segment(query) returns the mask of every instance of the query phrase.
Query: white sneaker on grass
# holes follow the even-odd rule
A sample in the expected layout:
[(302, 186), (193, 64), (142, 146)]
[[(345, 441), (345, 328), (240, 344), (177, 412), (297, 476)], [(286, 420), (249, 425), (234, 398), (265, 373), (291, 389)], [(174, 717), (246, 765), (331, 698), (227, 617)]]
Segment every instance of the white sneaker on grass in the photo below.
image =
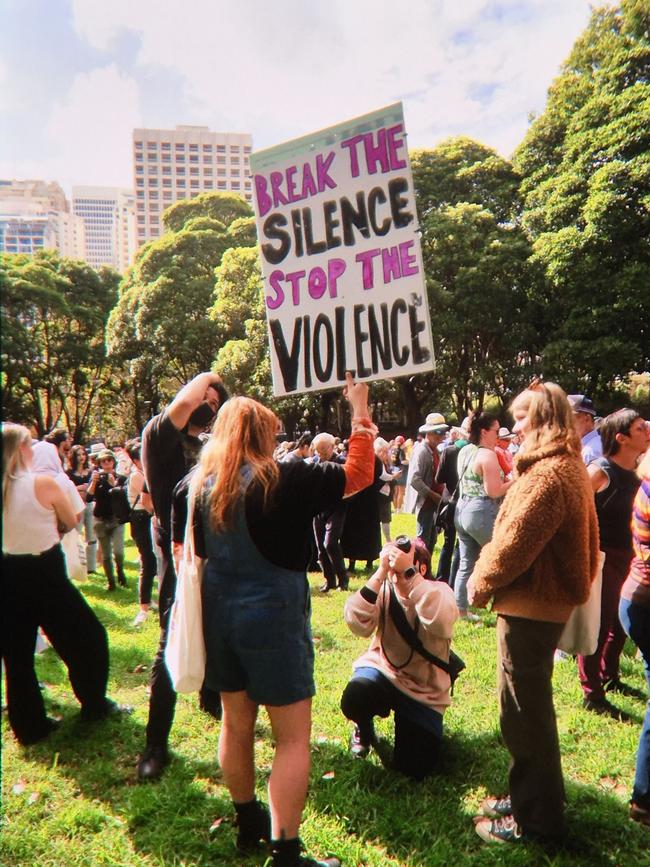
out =
[(140, 610), (135, 618), (133, 622), (133, 626), (138, 626), (144, 623), (147, 619), (149, 615), (149, 611)]

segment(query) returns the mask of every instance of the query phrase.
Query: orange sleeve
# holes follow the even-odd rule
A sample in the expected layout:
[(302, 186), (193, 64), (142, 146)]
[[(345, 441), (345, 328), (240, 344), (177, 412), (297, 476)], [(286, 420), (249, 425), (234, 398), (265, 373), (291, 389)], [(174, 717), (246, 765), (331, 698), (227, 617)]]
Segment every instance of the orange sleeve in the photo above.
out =
[(346, 478), (344, 496), (349, 496), (358, 492), (371, 485), (374, 479), (374, 469), (375, 459), (373, 442), (375, 438), (368, 432), (358, 432), (351, 435), (349, 439), (349, 448), (347, 460), (343, 467)]

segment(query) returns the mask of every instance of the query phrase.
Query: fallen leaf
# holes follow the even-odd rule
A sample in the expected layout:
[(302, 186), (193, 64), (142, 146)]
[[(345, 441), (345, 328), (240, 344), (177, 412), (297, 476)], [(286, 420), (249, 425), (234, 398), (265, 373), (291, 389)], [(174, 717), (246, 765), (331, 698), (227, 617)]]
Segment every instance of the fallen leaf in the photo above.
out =
[(220, 827), (225, 820), (225, 817), (218, 817), (212, 824), (209, 829), (209, 834), (214, 834)]
[(30, 805), (33, 804), (38, 800), (40, 796), (38, 792), (33, 792), (29, 797), (26, 802)]
[(322, 779), (327, 780), (334, 779), (335, 777), (335, 771), (331, 771), (326, 773), (322, 776)]
[(26, 789), (26, 782), (21, 779), (13, 786), (12, 790), (13, 794), (19, 795), (23, 793)]

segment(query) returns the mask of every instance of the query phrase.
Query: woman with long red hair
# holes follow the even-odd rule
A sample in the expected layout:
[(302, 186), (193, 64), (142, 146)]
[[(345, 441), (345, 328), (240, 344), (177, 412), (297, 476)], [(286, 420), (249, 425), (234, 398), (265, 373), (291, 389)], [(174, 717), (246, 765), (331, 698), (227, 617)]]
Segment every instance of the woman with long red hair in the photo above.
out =
[[(221, 693), (223, 713), (218, 759), (237, 814), (238, 847), (245, 850), (270, 839), (274, 867), (305, 865), (335, 867), (341, 863), (334, 857), (319, 862), (300, 854), (299, 828), (308, 785), (310, 758), (311, 701), (315, 691), (313, 672), (314, 655), (310, 627), (310, 591), (305, 572), (309, 561), (313, 518), (318, 512), (332, 510), (339, 501), (372, 483), (374, 463), (373, 440), (376, 429), (369, 419), (366, 384), (355, 384), (348, 373), (345, 391), (353, 420), (347, 464), (298, 462), (277, 464), (273, 457), (279, 423), (276, 415), (252, 399), (237, 396), (224, 404), (201, 456), (190, 490), (198, 512), (197, 552), (206, 559), (203, 577), (203, 615), (206, 652), (206, 684)], [(267, 708), (275, 743), (275, 754), (268, 786), (270, 812), (255, 796), (254, 731), (259, 705)]]

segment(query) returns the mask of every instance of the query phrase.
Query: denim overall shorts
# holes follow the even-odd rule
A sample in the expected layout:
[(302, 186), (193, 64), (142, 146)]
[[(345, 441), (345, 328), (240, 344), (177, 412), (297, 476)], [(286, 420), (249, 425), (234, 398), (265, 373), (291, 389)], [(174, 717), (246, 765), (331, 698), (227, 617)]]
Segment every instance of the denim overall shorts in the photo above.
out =
[(204, 568), (202, 590), (203, 620), (206, 651), (206, 684), (213, 689), (226, 692), (245, 691), (252, 701), (262, 705), (281, 706), (291, 704), (314, 695), (314, 655), (310, 624), (311, 602), (310, 590), (305, 572), (291, 570), (271, 563), (257, 549), (247, 528), (243, 495), (238, 506), (235, 529), (216, 533), (211, 530), (206, 507), (203, 516), (207, 561)]

